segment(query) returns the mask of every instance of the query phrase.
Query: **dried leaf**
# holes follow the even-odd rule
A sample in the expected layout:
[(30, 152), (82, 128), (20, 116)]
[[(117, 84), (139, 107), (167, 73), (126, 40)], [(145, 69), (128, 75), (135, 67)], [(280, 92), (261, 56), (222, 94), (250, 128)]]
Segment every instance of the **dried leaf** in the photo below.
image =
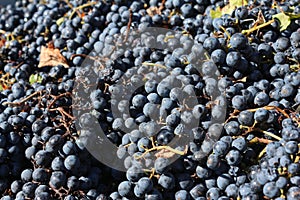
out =
[(160, 9), (157, 7), (152, 7), (154, 6), (150, 7), (146, 10), (146, 11), (148, 15), (152, 17), (157, 14), (160, 15), (161, 13)]
[(48, 47), (43, 46), (41, 47), (40, 60), (38, 67), (39, 68), (45, 67), (48, 66), (53, 66), (62, 65), (66, 68), (69, 68), (69, 65), (68, 65), (66, 60), (62, 55), (60, 52), (60, 50), (53, 47), (53, 44), (49, 44)]
[(166, 158), (170, 158), (174, 156), (175, 154), (176, 153), (163, 149), (159, 151), (154, 155), (158, 158), (159, 157)]
[(0, 36), (0, 48), (5, 45), (6, 39), (4, 37)]

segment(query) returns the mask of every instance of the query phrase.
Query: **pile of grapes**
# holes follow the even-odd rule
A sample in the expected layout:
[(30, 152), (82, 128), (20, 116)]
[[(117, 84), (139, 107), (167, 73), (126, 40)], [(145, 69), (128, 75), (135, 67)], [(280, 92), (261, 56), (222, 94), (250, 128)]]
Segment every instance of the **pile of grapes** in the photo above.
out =
[(281, 1), (271, 0), (112, 0), (17, 0), (10, 4), (0, 7), (0, 186), (1, 200), (49, 200), (54, 199), (71, 200), (75, 199), (116, 200), (263, 200), (300, 200), (300, 0)]

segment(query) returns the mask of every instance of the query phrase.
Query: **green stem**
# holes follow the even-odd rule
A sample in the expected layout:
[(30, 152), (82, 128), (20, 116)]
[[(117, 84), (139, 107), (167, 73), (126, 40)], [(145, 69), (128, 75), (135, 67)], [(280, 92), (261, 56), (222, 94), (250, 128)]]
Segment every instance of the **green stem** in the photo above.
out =
[(253, 32), (264, 27), (269, 25), (273, 23), (274, 22), (276, 21), (273, 19), (269, 21), (258, 26), (252, 28), (248, 30), (243, 30), (242, 33), (246, 35), (248, 35)]
[(77, 12), (79, 10), (84, 8), (87, 7), (91, 6), (97, 3), (98, 2), (90, 2), (85, 4), (84, 4), (73, 9), (73, 10), (70, 16), (69, 15), (69, 19), (73, 19), (72, 18), (76, 11)]
[(164, 69), (168, 68), (165, 66), (160, 64), (145, 62), (143, 62), (142, 65), (150, 66), (154, 66), (159, 67)]

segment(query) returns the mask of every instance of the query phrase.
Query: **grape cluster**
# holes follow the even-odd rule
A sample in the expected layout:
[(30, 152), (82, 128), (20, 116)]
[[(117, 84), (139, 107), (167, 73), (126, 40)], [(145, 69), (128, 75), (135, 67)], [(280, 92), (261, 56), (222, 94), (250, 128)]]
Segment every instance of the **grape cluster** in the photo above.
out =
[[(109, 0), (17, 0), (12, 4), (0, 6), (0, 186), (1, 200), (22, 199), (48, 200), (55, 199), (136, 200), (140, 199), (153, 200), (171, 199), (180, 200), (251, 200), (271, 199), (278, 200), (300, 200), (300, 4), (298, 0), (284, 1), (247, 0), (242, 1), (202, 0), (153, 0), (131, 1)], [(49, 56), (46, 60), (42, 56), (42, 47), (59, 50), (60, 56)], [(60, 55), (67, 61), (62, 62)]]

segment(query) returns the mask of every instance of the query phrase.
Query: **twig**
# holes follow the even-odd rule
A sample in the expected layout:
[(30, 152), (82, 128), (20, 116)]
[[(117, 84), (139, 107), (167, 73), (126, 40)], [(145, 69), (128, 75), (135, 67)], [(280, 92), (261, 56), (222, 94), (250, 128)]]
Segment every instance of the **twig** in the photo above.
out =
[(72, 120), (73, 120), (76, 118), (74, 117), (65, 111), (62, 107), (57, 107), (59, 108), (53, 108), (48, 110), (53, 112), (58, 111), (62, 114), (63, 117), (66, 116)]
[(129, 34), (132, 21), (132, 11), (133, 10), (129, 9), (130, 14), (129, 15), (129, 20), (127, 25), (126, 34), (124, 39), (123, 42), (127, 42)]
[(158, 7), (159, 11), (160, 12), (164, 9), (165, 1), (166, 0), (162, 0), (162, 1), (159, 8)]
[[(85, 4), (84, 4), (73, 9), (73, 10), (70, 16), (69, 15), (69, 19), (73, 19), (72, 18), (75, 13), (76, 12), (80, 9), (82, 9), (86, 7), (87, 7), (97, 4), (97, 2), (90, 2)], [(79, 16), (82, 17), (80, 16), (81, 14), (81, 12), (80, 14)]]
[(273, 23), (274, 22), (276, 21), (273, 19), (265, 23), (258, 26), (252, 28), (248, 30), (243, 30), (242, 33), (246, 35), (248, 35), (253, 32), (264, 27), (269, 25)]
[(165, 66), (160, 64), (145, 62), (143, 62), (142, 65), (150, 66), (154, 66), (159, 67), (164, 69), (168, 68)]
[(54, 97), (54, 100), (48, 105), (48, 109), (50, 109), (57, 100), (62, 97), (71, 96), (71, 93), (70, 92), (66, 92), (66, 93), (61, 94), (57, 96), (52, 95), (50, 95)]
[(136, 159), (138, 159), (142, 158), (148, 153), (153, 151), (166, 150), (167, 150), (176, 154), (181, 155), (185, 155), (187, 153), (187, 149), (186, 149), (183, 151), (178, 150), (173, 148), (169, 146), (156, 146), (154, 147), (150, 148), (152, 149), (146, 149), (146, 151), (141, 155), (136, 157)]
[(68, 1), (70, 0), (64, 0), (65, 2), (71, 9), (76, 11), (77, 15), (80, 16), (81, 14), (77, 9), (75, 10), (72, 4)]
[(255, 131), (263, 133), (275, 139), (281, 141), (279, 140), (283, 139), (278, 136), (270, 132), (262, 130), (259, 128), (255, 128), (253, 125), (252, 127), (240, 125), (240, 129), (247, 129), (246, 133), (252, 132), (256, 132)]
[(258, 156), (259, 160), (266, 152), (266, 148), (268, 147), (265, 147), (260, 153)]
[(24, 103), (30, 99), (38, 94), (40, 94), (43, 92), (41, 91), (37, 91), (27, 97), (18, 102), (4, 102), (3, 105), (18, 106)]
[(270, 140), (267, 140), (269, 139), (254, 137), (256, 138), (254, 138), (248, 142), (251, 144), (252, 144), (255, 143), (253, 144), (258, 143), (268, 144), (274, 141)]

